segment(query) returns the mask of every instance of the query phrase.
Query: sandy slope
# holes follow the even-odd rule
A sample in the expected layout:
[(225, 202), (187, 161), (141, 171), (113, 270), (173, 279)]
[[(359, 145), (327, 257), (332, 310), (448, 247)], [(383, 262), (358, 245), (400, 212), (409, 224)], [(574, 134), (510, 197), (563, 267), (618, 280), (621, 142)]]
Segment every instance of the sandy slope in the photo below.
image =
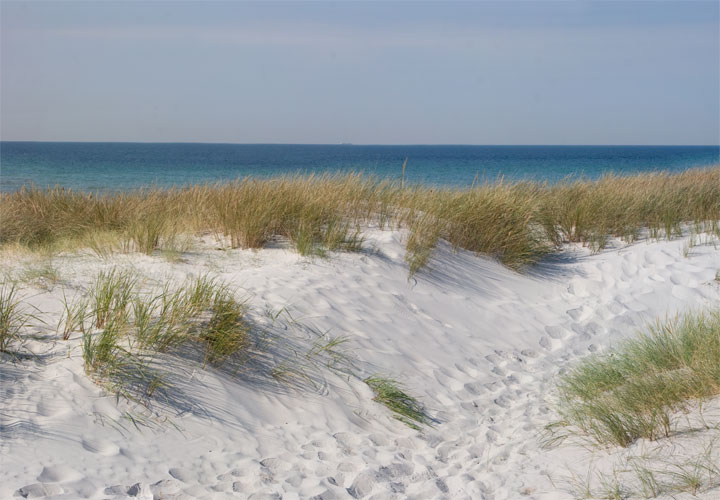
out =
[[(66, 342), (35, 341), (30, 346), (39, 359), (0, 365), (2, 380), (0, 499), (15, 495), (99, 498), (313, 498), (573, 498), (567, 475), (600, 454), (606, 462), (624, 450), (591, 451), (569, 445), (548, 451), (541, 448), (538, 435), (553, 416), (549, 406), (555, 375), (571, 361), (619, 342), (649, 321), (718, 302), (720, 287), (713, 279), (720, 266), (720, 253), (711, 245), (692, 247), (689, 257), (683, 257), (683, 240), (619, 246), (594, 256), (582, 249), (570, 249), (534, 269), (530, 275), (519, 275), (491, 260), (441, 247), (429, 270), (408, 283), (401, 232), (368, 231), (364, 254), (342, 254), (312, 261), (280, 248), (260, 251), (218, 251), (207, 245), (185, 256), (186, 262), (170, 263), (157, 256), (119, 255), (108, 260), (76, 255), (53, 259), (62, 281), (48, 291), (26, 283), (26, 299), (41, 310), (53, 334), (60, 314), (63, 287), (71, 294), (88, 286), (100, 268), (133, 267), (151, 283), (209, 272), (247, 292), (259, 325), (270, 321), (261, 312), (285, 307), (299, 323), (351, 339), (342, 346), (353, 361), (355, 377), (318, 367), (313, 383), (279, 384), (259, 367), (244, 369), (234, 375), (187, 362), (173, 369), (174, 398), (156, 407), (152, 415), (107, 395), (84, 375), (77, 336)], [(393, 374), (424, 402), (437, 424), (419, 433), (393, 419), (387, 409), (376, 403), (362, 378), (374, 373)], [(289, 319), (270, 328), (287, 329), (287, 344), (275, 347), (273, 362), (313, 340), (306, 328), (294, 328)], [(126, 414), (148, 419), (136, 430)], [(18, 266), (7, 257), (3, 268), (17, 274)]]

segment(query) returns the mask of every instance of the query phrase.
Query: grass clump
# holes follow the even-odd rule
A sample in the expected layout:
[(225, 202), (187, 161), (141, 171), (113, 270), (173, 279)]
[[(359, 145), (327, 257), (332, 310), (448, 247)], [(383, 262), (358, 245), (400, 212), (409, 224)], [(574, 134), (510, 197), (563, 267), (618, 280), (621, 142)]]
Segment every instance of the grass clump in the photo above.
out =
[(85, 321), (88, 316), (88, 301), (82, 297), (76, 298), (73, 302), (69, 302), (63, 290), (63, 311), (57, 329), (61, 334), (62, 340), (68, 340), (73, 331), (84, 331), (85, 327)]
[(196, 315), (210, 307), (216, 300), (218, 296), (228, 295), (230, 293), (227, 286), (217, 281), (216, 279), (206, 275), (202, 275), (195, 278), (190, 279), (181, 289), (180, 299), (187, 308), (189, 314)]
[(393, 417), (416, 430), (420, 430), (420, 425), (430, 425), (432, 421), (426, 412), (422, 404), (414, 397), (406, 393), (398, 382), (390, 378), (379, 376), (372, 376), (365, 379), (364, 381), (373, 391), (375, 395), (374, 401), (384, 405), (394, 413)]
[(27, 313), (22, 307), (20, 298), (18, 296), (18, 289), (16, 283), (4, 283), (0, 288), (0, 352), (10, 352), (11, 346), (22, 343), (21, 331), (26, 327), (33, 316)]
[[(227, 286), (206, 275), (188, 280), (178, 286), (165, 285), (158, 291), (140, 291), (135, 277), (129, 272), (114, 269), (99, 274), (88, 296), (70, 303), (66, 300), (65, 313), (61, 321), (64, 336), (77, 329), (82, 330), (82, 354), (86, 373), (97, 383), (116, 394), (144, 405), (160, 386), (167, 390), (165, 364), (177, 356), (196, 360), (196, 353), (204, 353), (204, 364), (222, 365), (228, 359), (240, 353), (248, 346), (250, 325), (245, 319), (246, 308), (234, 298)], [(88, 315), (94, 320), (88, 325), (84, 320)], [(91, 312), (85, 315), (86, 307), (91, 307)]]
[(119, 315), (114, 315), (99, 334), (93, 334), (88, 330), (83, 331), (82, 344), (82, 350), (85, 372), (98, 378), (108, 378), (115, 374), (120, 369), (126, 366), (126, 362), (130, 357), (129, 352), (120, 346), (120, 339), (126, 334), (128, 325), (125, 318)]
[(215, 279), (205, 275), (189, 280), (174, 290), (167, 284), (159, 294), (153, 294), (136, 295), (132, 300), (133, 333), (132, 340), (139, 349), (162, 352), (177, 346), (190, 339), (202, 317), (213, 305), (215, 298), (220, 295), (230, 295), (226, 286), (218, 283)]
[(670, 436), (674, 425), (674, 414), (685, 409), (694, 401), (699, 401), (720, 394), (720, 311), (691, 314), (652, 327), (649, 332), (625, 343), (610, 355), (591, 357), (569, 371), (559, 382), (559, 410), (562, 418), (553, 427), (566, 427), (589, 437), (599, 444), (612, 444), (626, 447), (638, 438), (653, 439)]
[(103, 328), (108, 321), (114, 316), (126, 316), (136, 284), (136, 278), (130, 273), (126, 271), (119, 271), (114, 268), (108, 272), (101, 272), (98, 276), (91, 290), (91, 306), (96, 328)]
[(179, 302), (175, 301), (169, 304), (163, 304), (164, 296), (145, 297), (140, 296), (133, 298), (132, 307), (133, 328), (129, 340), (132, 347), (145, 352), (165, 352), (171, 348), (180, 345), (188, 338), (191, 318), (189, 313)]
[(248, 343), (249, 325), (245, 320), (247, 308), (224, 289), (220, 289), (216, 294), (213, 301), (210, 320), (200, 333), (199, 338), (206, 346), (205, 362), (219, 364), (232, 355), (243, 349)]

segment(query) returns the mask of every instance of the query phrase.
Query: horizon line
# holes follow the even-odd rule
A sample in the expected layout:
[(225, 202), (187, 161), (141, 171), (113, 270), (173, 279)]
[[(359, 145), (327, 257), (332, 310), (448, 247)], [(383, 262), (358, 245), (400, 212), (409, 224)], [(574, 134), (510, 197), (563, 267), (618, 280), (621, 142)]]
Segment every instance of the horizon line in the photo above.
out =
[(65, 141), (49, 140), (4, 140), (0, 139), (0, 143), (42, 143), (65, 144), (157, 144), (179, 145), (183, 144), (204, 145), (279, 146), (359, 146), (392, 147), (402, 146), (413, 147), (435, 147), (439, 146), (458, 147), (720, 147), (720, 143), (716, 144), (538, 144), (480, 144), (458, 143), (356, 143), (349, 142), (333, 143), (303, 143), (281, 142), (213, 142), (191, 141), (109, 141), (103, 140), (91, 141), (83, 141), (69, 140)]

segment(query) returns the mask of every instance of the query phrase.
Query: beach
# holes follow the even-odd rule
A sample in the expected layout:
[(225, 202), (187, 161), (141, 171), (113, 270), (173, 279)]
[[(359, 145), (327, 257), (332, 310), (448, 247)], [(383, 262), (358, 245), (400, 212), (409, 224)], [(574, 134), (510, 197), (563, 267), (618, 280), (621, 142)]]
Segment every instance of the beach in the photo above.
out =
[[(629, 471), (629, 456), (642, 456), (656, 470), (670, 455), (690, 461), (716, 438), (720, 400), (705, 401), (703, 415), (708, 428), (653, 441), (639, 439), (627, 448), (612, 446), (592, 447), (580, 440), (548, 446), (543, 430), (557, 418), (554, 405), (558, 375), (589, 354), (606, 352), (651, 324), (685, 312), (715, 306), (720, 298), (718, 237), (708, 233), (660, 240), (644, 237), (631, 245), (613, 238), (599, 253), (572, 243), (520, 274), (492, 259), (440, 242), (427, 267), (410, 278), (404, 257), (408, 231), (367, 226), (361, 251), (307, 258), (279, 243), (259, 250), (231, 249), (209, 236), (195, 238), (179, 258), (131, 252), (100, 256), (88, 250), (51, 256), (52, 272), (21, 273), (49, 265), (44, 257), (18, 250), (2, 254), (2, 272), (21, 281), (20, 296), (37, 317), (22, 360), (3, 359), (1, 496), (65, 498), (538, 498), (578, 498), (578, 478), (587, 478), (593, 496), (601, 496), (611, 477), (641, 497), (640, 482)], [(250, 359), (235, 369), (211, 366), (191, 356), (169, 355), (161, 360), (168, 389), (144, 405), (116, 395), (84, 373), (80, 332), (61, 340), (58, 331), (64, 300), (89, 291), (98, 273), (115, 269), (134, 273), (142, 290), (160, 290), (164, 284), (210, 275), (226, 284), (246, 304), (255, 330)], [(365, 379), (379, 375), (394, 379), (421, 403), (429, 421), (414, 430), (377, 401)], [(714, 498), (718, 491), (712, 473), (695, 492), (700, 498)], [(691, 496), (666, 488), (658, 498)], [(720, 449), (708, 452), (716, 464)], [(685, 421), (699, 414), (691, 408)]]
[(0, 499), (105, 500), (569, 500), (720, 499), (720, 9), (719, 1), (347, 2), (1, 1), (0, 16)]

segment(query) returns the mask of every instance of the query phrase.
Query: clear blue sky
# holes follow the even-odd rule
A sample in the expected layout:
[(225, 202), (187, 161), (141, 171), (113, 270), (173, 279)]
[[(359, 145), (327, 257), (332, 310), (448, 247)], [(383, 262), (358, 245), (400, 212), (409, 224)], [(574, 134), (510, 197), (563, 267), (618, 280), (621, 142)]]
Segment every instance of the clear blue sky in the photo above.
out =
[(718, 144), (720, 132), (719, 2), (626, 2), (322, 3), (158, 2), (136, 3), (94, 2), (13, 2), (2, 0), (2, 19), (0, 136), (3, 140), (232, 142), (402, 144)]

